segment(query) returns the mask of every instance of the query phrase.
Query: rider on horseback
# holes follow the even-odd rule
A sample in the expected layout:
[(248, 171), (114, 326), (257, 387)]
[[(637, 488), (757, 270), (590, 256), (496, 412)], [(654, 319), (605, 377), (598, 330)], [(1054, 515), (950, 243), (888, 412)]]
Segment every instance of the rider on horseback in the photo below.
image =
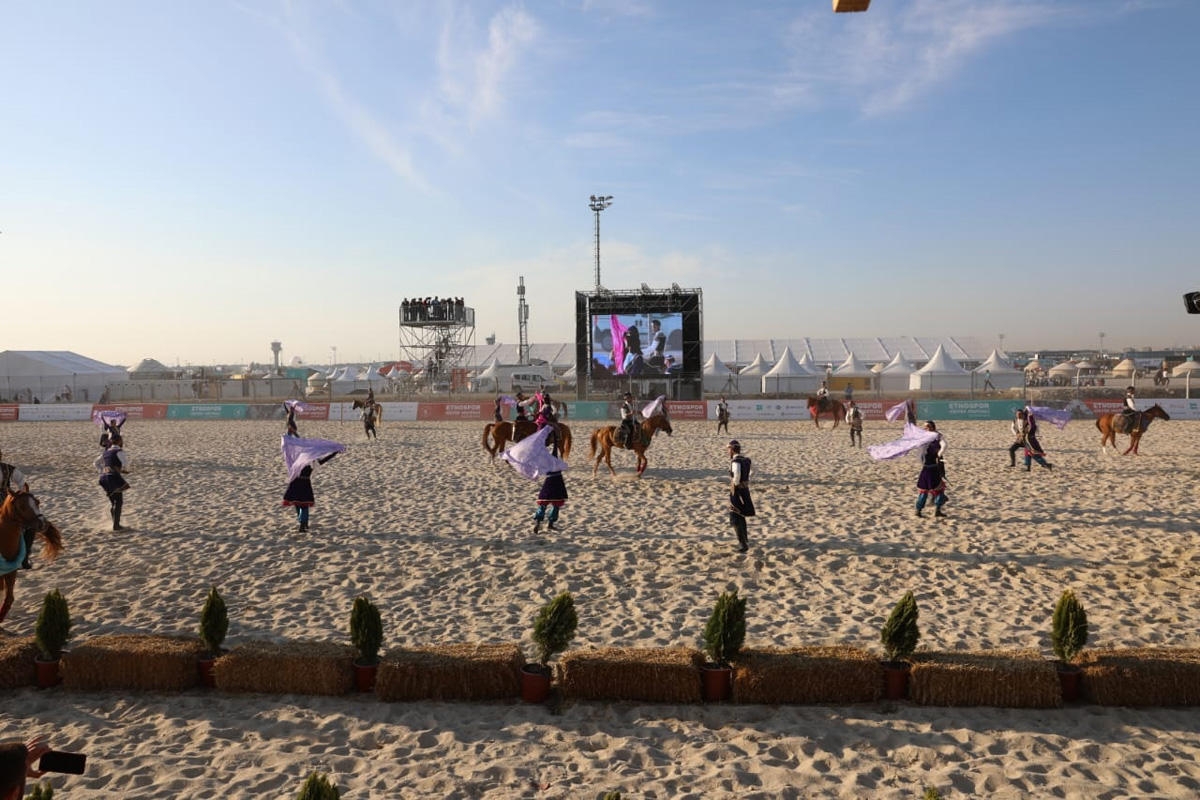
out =
[(1136, 390), (1134, 386), (1129, 386), (1126, 391), (1124, 399), (1124, 403), (1125, 407), (1122, 412), (1126, 427), (1126, 431), (1132, 431), (1137, 428), (1140, 421), (1140, 412), (1136, 405)]
[(630, 392), (625, 392), (621, 412), (622, 421), (619, 431), (619, 439), (618, 444), (622, 447), (629, 447), (635, 433), (636, 427), (640, 421), (640, 415)]
[[(25, 476), (20, 469), (11, 464), (0, 461), (0, 504), (8, 495), (24, 489), (28, 491), (28, 484)], [(26, 546), (26, 550), (21, 569), (33, 569), (29, 560), (36, 531), (30, 527), (26, 527), (22, 532)]]
[(819, 410), (823, 412), (828, 410), (829, 406), (829, 390), (826, 381), (822, 381), (820, 387), (817, 391), (818, 406)]

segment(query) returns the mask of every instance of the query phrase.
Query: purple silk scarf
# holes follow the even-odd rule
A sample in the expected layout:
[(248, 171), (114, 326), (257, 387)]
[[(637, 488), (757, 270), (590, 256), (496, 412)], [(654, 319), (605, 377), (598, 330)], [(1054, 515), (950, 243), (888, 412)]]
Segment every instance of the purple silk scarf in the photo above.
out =
[(281, 436), (281, 450), (288, 473), (289, 482), (297, 478), (304, 467), (330, 454), (345, 452), (345, 446), (337, 442), (321, 439), (309, 439), (292, 436)]

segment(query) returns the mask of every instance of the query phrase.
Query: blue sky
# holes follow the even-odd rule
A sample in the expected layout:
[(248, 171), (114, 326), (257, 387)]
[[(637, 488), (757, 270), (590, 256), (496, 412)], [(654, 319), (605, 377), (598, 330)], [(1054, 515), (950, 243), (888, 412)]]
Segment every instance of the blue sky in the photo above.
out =
[(702, 287), (705, 337), (975, 336), (1013, 348), (1096, 348), (1102, 330), (1107, 348), (1200, 344), (1200, 317), (1185, 315), (1181, 293), (1200, 288), (1199, 4), (1190, 0), (878, 0), (867, 14), (832, 14), (828, 0), (731, 3), (636, 0), (545, 0), (541, 2), (215, 2), (5, 3), (0, 9), (0, 262), (9, 278), (2, 349), (67, 349), (120, 365), (152, 357), (169, 364), (270, 362), (269, 341), (309, 363), (385, 360), (398, 355), (397, 307), (407, 295), (463, 296), (477, 312), (477, 340), (517, 341), (516, 281), (526, 279), (531, 342), (570, 341), (575, 294), (594, 283), (592, 193), (615, 196), (601, 220), (601, 282), (612, 289)]

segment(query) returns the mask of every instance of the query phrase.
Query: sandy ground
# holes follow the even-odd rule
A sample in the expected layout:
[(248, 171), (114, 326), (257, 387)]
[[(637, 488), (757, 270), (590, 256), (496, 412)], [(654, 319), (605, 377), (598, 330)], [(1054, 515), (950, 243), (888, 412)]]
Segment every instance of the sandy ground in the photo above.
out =
[[(350, 449), (314, 475), (317, 503), (307, 535), (279, 503), (285, 482), (276, 422), (129, 422), (124, 429), (132, 466), (122, 533), (113, 533), (93, 468), (99, 429), (89, 423), (16, 423), (0, 427), (4, 459), (25, 469), (48, 517), (64, 531), (67, 549), (58, 562), (19, 574), (17, 601), (1, 635), (31, 634), (43, 593), (58, 587), (70, 602), (74, 638), (116, 632), (193, 633), (209, 585), (218, 584), (230, 608), (229, 647), (249, 638), (345, 640), (352, 599), (366, 592), (381, 606), (387, 644), (519, 641), (532, 654), (529, 632), (537, 607), (563, 588), (573, 591), (581, 620), (575, 645), (697, 645), (717, 594), (733, 586), (749, 599), (747, 645), (853, 644), (878, 649), (878, 631), (895, 601), (909, 588), (918, 596), (924, 649), (1049, 648), (1050, 612), (1063, 588), (1074, 588), (1089, 613), (1092, 646), (1200, 645), (1196, 477), (1200, 422), (1156, 423), (1136, 458), (1100, 454), (1098, 432), (1089, 420), (1042, 432), (1054, 471), (1007, 468), (1007, 422), (946, 422), (950, 499), (945, 520), (914, 517), (916, 459), (880, 463), (848, 445), (848, 432), (796, 422), (740, 422), (730, 424), (755, 466), (751, 550), (740, 556), (724, 515), (727, 436), (716, 436), (714, 422), (676, 422), (674, 435), (654, 440), (648, 473), (638, 480), (630, 453), (616, 453), (617, 476), (592, 475), (585, 442), (594, 423), (571, 420), (575, 442), (561, 533), (533, 535), (531, 516), (537, 489), (479, 446), (483, 423), (383, 423), (380, 440), (366, 442), (357, 422), (302, 423), (301, 434), (343, 440)], [(380, 703), (368, 697), (133, 695), (26, 690), (6, 694), (0, 712), (5, 737), (47, 732), (56, 748), (88, 753), (88, 774), (53, 778), (62, 797), (293, 797), (310, 769), (329, 772), (346, 797), (595, 798), (614, 788), (628, 798), (914, 798), (933, 785), (947, 797), (1195, 797), (1200, 795), (1200, 715), (1188, 710), (1077, 707), (1050, 711), (923, 708), (904, 703), (843, 707), (682, 706), (570, 703), (558, 713), (519, 704)], [(899, 425), (867, 423), (866, 444), (895, 439)]]

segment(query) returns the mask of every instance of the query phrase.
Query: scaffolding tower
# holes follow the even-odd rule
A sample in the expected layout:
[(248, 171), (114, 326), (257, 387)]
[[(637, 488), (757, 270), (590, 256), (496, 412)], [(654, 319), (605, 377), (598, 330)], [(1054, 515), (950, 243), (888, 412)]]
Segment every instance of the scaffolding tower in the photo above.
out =
[(411, 362), (419, 386), (430, 391), (465, 391), (468, 387), (468, 361), (475, 349), (475, 313), (473, 308), (465, 306), (459, 298), (408, 299), (402, 303), (399, 312), (399, 359)]

